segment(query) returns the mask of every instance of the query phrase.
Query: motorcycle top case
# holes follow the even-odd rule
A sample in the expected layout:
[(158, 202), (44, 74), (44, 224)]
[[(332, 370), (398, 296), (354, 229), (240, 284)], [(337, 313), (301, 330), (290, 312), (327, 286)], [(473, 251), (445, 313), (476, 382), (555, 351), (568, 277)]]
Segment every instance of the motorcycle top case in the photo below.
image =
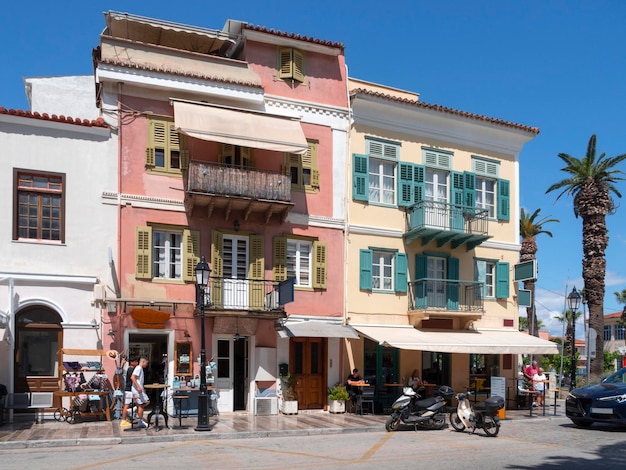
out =
[(485, 400), (485, 410), (488, 412), (495, 412), (503, 408), (504, 408), (504, 398), (500, 396), (493, 396)]
[(452, 398), (455, 392), (452, 388), (448, 386), (442, 385), (435, 392), (435, 394), (442, 396), (446, 401), (450, 401)]

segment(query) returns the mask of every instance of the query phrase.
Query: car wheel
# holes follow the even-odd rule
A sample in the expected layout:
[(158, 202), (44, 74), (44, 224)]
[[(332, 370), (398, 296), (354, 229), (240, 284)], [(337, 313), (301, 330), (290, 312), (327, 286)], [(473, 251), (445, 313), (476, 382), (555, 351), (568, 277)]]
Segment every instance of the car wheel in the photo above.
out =
[(575, 419), (571, 418), (571, 422), (572, 421), (574, 425), (579, 426), (577, 427), (587, 428), (591, 427), (593, 423), (592, 421), (577, 419)]

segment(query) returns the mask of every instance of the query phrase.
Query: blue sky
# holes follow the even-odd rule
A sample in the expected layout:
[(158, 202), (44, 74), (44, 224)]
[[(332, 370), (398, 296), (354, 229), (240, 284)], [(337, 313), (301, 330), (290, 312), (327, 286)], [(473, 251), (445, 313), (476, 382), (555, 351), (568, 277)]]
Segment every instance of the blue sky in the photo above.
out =
[[(547, 227), (555, 237), (539, 236), (539, 270), (537, 312), (553, 334), (561, 334), (562, 325), (552, 318), (563, 311), (566, 289), (582, 288), (582, 222), (573, 215), (571, 199), (564, 197), (555, 203), (556, 194), (544, 194), (549, 185), (564, 178), (559, 151), (582, 157), (591, 133), (598, 135), (598, 151), (613, 156), (626, 152), (626, 127), (622, 116), (626, 106), (625, 67), (626, 1), (462, 1), (328, 1), (302, 2), (264, 1), (226, 3), (201, 1), (102, 2), (86, 1), (44, 2), (39, 0), (8, 3), (0, 17), (0, 64), (0, 107), (28, 109), (22, 77), (92, 74), (91, 53), (104, 26), (103, 11), (114, 10), (221, 30), (226, 19), (237, 19), (257, 25), (345, 43), (350, 76), (420, 93), (421, 100), (542, 128), (538, 137), (525, 146), (521, 154), (521, 205), (531, 212), (541, 207), (542, 213), (561, 220)], [(610, 240), (607, 256), (607, 293), (604, 313), (622, 311), (612, 292), (626, 288), (626, 265), (623, 254), (626, 247), (626, 207), (618, 207), (616, 214), (607, 218)], [(617, 185), (625, 197), (616, 201), (618, 205), (626, 204), (626, 181)], [(582, 338), (582, 322), (577, 329)]]

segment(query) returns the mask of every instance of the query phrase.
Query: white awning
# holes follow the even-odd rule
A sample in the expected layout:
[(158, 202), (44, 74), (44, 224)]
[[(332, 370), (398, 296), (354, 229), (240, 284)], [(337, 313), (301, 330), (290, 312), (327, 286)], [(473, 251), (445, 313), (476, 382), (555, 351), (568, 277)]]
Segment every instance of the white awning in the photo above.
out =
[(472, 331), (466, 330), (461, 331), (443, 330), (421, 330), (408, 326), (353, 326), (357, 331), (383, 345), (403, 349), (453, 353), (496, 354), (559, 354), (558, 344), (526, 334), (513, 329), (500, 329)]
[(335, 338), (343, 338), (358, 339), (358, 334), (352, 327), (339, 324), (319, 321), (305, 321), (293, 322), (287, 321), (278, 333), (280, 337), (312, 337)]
[(288, 153), (303, 154), (308, 150), (308, 145), (299, 120), (271, 115), (260, 112), (226, 108), (173, 100), (175, 126), (180, 132), (195, 138), (228, 144)]

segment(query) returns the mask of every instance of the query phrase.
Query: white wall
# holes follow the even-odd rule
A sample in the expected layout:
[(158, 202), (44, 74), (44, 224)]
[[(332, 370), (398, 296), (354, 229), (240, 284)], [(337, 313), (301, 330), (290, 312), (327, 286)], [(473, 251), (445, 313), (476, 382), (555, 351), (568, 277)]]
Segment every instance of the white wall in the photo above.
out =
[(96, 106), (95, 83), (93, 75), (81, 76), (37, 77), (24, 79), (26, 90), (32, 112), (36, 112), (68, 116), (92, 120), (97, 118), (101, 114)]

